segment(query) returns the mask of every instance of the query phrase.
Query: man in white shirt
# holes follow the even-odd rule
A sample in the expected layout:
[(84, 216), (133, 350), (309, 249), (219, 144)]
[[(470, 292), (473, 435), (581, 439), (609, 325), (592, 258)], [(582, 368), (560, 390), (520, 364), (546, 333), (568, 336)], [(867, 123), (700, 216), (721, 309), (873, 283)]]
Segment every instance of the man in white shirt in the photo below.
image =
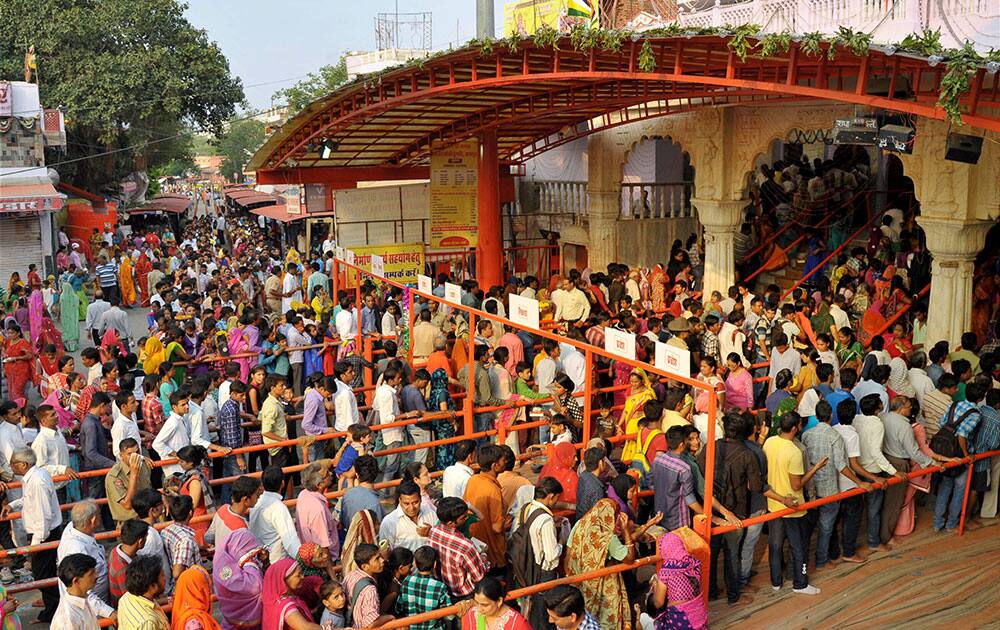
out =
[(289, 263), (286, 268), (286, 272), (282, 282), (282, 300), (281, 304), (282, 314), (291, 309), (293, 302), (303, 302), (302, 291), (302, 284), (298, 272), (297, 266), (293, 263)]
[[(539, 581), (547, 581), (557, 577), (556, 570), (559, 564), (565, 540), (561, 540), (552, 512), (563, 492), (561, 484), (551, 477), (540, 479), (534, 490), (534, 499), (521, 508), (514, 516), (513, 531), (527, 524), (529, 538), (535, 562), (541, 570)], [(547, 620), (546, 607), (544, 603), (544, 592), (532, 597), (530, 621), (536, 627), (543, 627)]]
[[(36, 412), (40, 426), (38, 434), (32, 443), (31, 447), (37, 458), (36, 465), (46, 470), (53, 477), (60, 475), (68, 475), (72, 480), (79, 477), (78, 473), (69, 466), (69, 459), (67, 442), (57, 427), (58, 417), (52, 405), (40, 405)], [(54, 483), (58, 494), (70, 482), (65, 480)]]
[(136, 493), (132, 500), (131, 504), (139, 519), (150, 525), (147, 531), (146, 543), (137, 552), (137, 556), (147, 556), (156, 558), (160, 561), (166, 580), (165, 594), (171, 593), (173, 586), (172, 569), (161, 533), (154, 526), (161, 518), (165, 510), (162, 496), (159, 491), (151, 488), (144, 488)]
[[(17, 450), (29, 446), (24, 439), (21, 424), (22, 413), (15, 403), (7, 401), (0, 404), (0, 471), (11, 476), (15, 475), (10, 464), (13, 453)], [(14, 541), (24, 541), (24, 534), (20, 520), (12, 522)], [(7, 492), (7, 498), (12, 501), (21, 497), (22, 488), (9, 488)]]
[(926, 370), (927, 362), (927, 356), (925, 352), (921, 350), (913, 353), (910, 357), (909, 379), (915, 390), (915, 396), (922, 410), (924, 407), (924, 396), (936, 390), (933, 381), (927, 374)]
[[(60, 540), (62, 519), (55, 488), (50, 473), (43, 468), (36, 466), (37, 458), (31, 448), (22, 447), (13, 452), (10, 462), (13, 472), (22, 478), (23, 495), (19, 498), (5, 502), (0, 512), (5, 516), (12, 511), (21, 511), (20, 521), (30, 537), (30, 544), (35, 545)], [(32, 575), (36, 581), (56, 576), (56, 558), (51, 549), (32, 555)], [(51, 620), (58, 604), (58, 590), (53, 588), (41, 589), (45, 609), (39, 615), (39, 620), (46, 622)]]
[[(883, 423), (879, 415), (883, 410), (883, 403), (878, 394), (868, 394), (859, 400), (860, 413), (854, 418), (854, 425), (859, 437), (860, 454), (859, 463), (867, 472), (876, 477), (884, 478), (894, 475), (906, 478), (906, 473), (898, 471), (885, 456), (882, 449), (885, 431)], [(880, 535), (881, 513), (885, 495), (885, 489), (880, 488), (871, 490), (867, 496), (868, 517), (867, 532), (868, 547), (872, 550), (888, 550), (887, 541), (882, 541)]]
[[(845, 327), (850, 328), (850, 319), (843, 307), (846, 305), (846, 301), (843, 295), (837, 294), (834, 298), (833, 304), (830, 308), (829, 312), (834, 320), (834, 325), (838, 331)], [(814, 331), (818, 333), (819, 331)]]
[[(378, 413), (378, 424), (388, 424), (419, 416), (419, 411), (400, 413), (398, 394), (398, 389), (402, 381), (402, 373), (394, 368), (387, 368), (382, 376), (382, 383), (376, 390), (372, 403), (372, 409)], [(385, 456), (383, 463), (382, 482), (392, 481), (398, 473), (401, 461), (401, 453)], [(382, 436), (386, 449), (395, 449), (402, 447), (404, 436), (404, 427), (396, 427), (382, 431)], [(386, 488), (382, 494), (387, 498), (391, 497), (391, 488)]]
[(143, 444), (143, 435), (135, 419), (135, 415), (139, 405), (135, 398), (133, 392), (122, 391), (115, 395), (116, 413), (111, 430), (113, 455), (117, 458), (119, 454), (121, 441), (127, 438), (134, 438), (139, 445)]
[(335, 318), (335, 325), (339, 338), (343, 341), (355, 338), (357, 331), (357, 326), (352, 296), (345, 296), (340, 302), (341, 309)]
[(719, 342), (721, 359), (724, 363), (728, 358), (729, 354), (736, 353), (739, 357), (744, 367), (749, 367), (750, 363), (744, 355), (743, 347), (747, 337), (746, 333), (742, 329), (745, 319), (743, 313), (739, 311), (734, 311), (728, 315), (719, 332)]
[[(75, 505), (71, 511), (71, 522), (64, 530), (57, 549), (57, 564), (70, 554), (83, 553), (97, 560), (95, 585), (86, 598), (98, 616), (110, 619), (115, 613), (115, 609), (111, 606), (110, 588), (107, 562), (103, 546), (97, 541), (94, 535), (101, 523), (100, 508), (94, 500), (85, 500)], [(65, 595), (65, 586), (60, 583), (60, 596)]]
[(331, 232), (323, 242), (322, 245), (322, 251), (324, 255), (329, 252), (333, 252), (336, 247), (336, 242), (334, 238), (334, 234)]
[(96, 560), (84, 554), (70, 554), (58, 565), (58, 577), (65, 590), (49, 626), (49, 630), (100, 630), (99, 619), (87, 600), (87, 596), (96, 583)]
[[(171, 412), (153, 441), (152, 448), (161, 458), (166, 459), (176, 458), (177, 452), (182, 448), (191, 444), (191, 428), (186, 418), (189, 408), (189, 402), (186, 394), (176, 391), (170, 395)], [(167, 476), (183, 472), (179, 464), (170, 464), (163, 467), (163, 474)]]
[(572, 280), (566, 279), (563, 284), (563, 294), (557, 305), (557, 310), (554, 318), (558, 321), (564, 321), (572, 323), (586, 321), (590, 315), (591, 305), (585, 294), (574, 284)]
[(301, 545), (297, 532), (295, 522), (279, 493), (285, 481), (284, 475), (280, 468), (271, 465), (261, 474), (264, 491), (250, 512), (250, 530), (255, 536), (262, 547), (268, 550), (271, 564), (285, 557), (295, 558)]
[(333, 396), (335, 422), (334, 427), (337, 432), (346, 432), (350, 426), (360, 422), (360, 416), (357, 404), (357, 398), (350, 385), (355, 377), (355, 369), (349, 362), (341, 361), (336, 364), (334, 368), (337, 382), (337, 389)]
[(228, 455), (233, 449), (212, 443), (208, 420), (205, 416), (201, 405), (208, 396), (207, 390), (204, 383), (197, 381), (190, 386), (190, 395), (187, 418), (190, 429), (190, 444), (203, 447), (210, 452), (221, 452)]
[[(570, 344), (560, 343), (560, 360), (564, 373), (571, 378), (574, 384), (574, 388), (572, 393), (578, 393), (583, 391), (586, 383), (586, 362), (585, 355), (574, 346)], [(578, 336), (579, 333), (569, 335), (572, 337)]]
[(398, 487), (398, 493), (399, 503), (396, 509), (391, 512), (382, 520), (378, 537), (380, 541), (387, 541), (389, 548), (404, 547), (413, 551), (429, 543), (428, 535), (431, 527), (439, 523), (435, 510), (431, 507), (423, 504), (420, 489), (414, 482), (403, 482)]
[(446, 468), (443, 474), (442, 489), (444, 497), (456, 497), (464, 499), (465, 489), (474, 472), (470, 465), (476, 460), (476, 443), (472, 440), (465, 440), (457, 444), (455, 450), (456, 463)]
[(95, 292), (95, 299), (87, 306), (84, 326), (86, 330), (90, 331), (95, 344), (99, 346), (100, 338), (100, 324), (103, 314), (111, 308), (110, 303), (103, 298), (103, 294), (99, 292)]

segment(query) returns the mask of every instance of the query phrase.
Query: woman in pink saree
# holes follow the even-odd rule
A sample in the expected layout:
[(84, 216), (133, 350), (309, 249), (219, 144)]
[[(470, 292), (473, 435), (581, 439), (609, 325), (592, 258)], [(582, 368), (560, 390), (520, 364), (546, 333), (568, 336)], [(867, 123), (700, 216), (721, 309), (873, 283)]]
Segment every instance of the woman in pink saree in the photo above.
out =
[(43, 295), (39, 289), (35, 289), (31, 293), (28, 299), (29, 339), (34, 347), (41, 332), (45, 309)]
[(248, 339), (245, 330), (242, 326), (236, 326), (229, 331), (228, 344), (228, 348), (230, 360), (240, 365), (240, 378), (244, 383), (248, 379), (251, 367), (249, 357), (240, 357), (236, 355), (248, 353), (249, 347)]
[(707, 628), (708, 614), (705, 602), (701, 595), (702, 566), (700, 561), (689, 553), (682, 540), (676, 533), (666, 533), (659, 539), (658, 548), (661, 559), (660, 567), (652, 584), (652, 596), (653, 604), (659, 612), (655, 618), (653, 627), (657, 630), (677, 629), (696, 630)]

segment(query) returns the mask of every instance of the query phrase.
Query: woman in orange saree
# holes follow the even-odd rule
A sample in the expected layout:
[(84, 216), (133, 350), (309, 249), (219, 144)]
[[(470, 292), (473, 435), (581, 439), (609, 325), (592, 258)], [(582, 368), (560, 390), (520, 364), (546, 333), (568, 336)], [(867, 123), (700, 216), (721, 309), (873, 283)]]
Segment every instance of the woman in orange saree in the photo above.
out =
[(142, 252), (138, 257), (135, 264), (136, 280), (139, 295), (140, 305), (144, 307), (149, 306), (151, 297), (150, 288), (148, 282), (148, 277), (153, 268), (150, 260), (146, 253)]
[(122, 306), (129, 308), (135, 305), (136, 301), (136, 295), (135, 284), (132, 271), (133, 271), (132, 261), (127, 254), (122, 254), (119, 272), (119, 284), (121, 295), (121, 300)]

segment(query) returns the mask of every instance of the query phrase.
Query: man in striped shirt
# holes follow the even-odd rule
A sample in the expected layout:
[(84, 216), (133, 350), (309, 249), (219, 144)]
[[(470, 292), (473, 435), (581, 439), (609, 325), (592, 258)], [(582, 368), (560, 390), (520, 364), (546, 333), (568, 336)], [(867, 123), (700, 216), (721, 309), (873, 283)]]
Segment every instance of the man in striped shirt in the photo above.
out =
[(120, 297), (118, 290), (118, 267), (114, 261), (109, 261), (106, 256), (100, 256), (95, 271), (97, 279), (105, 298), (112, 303), (116, 303)]

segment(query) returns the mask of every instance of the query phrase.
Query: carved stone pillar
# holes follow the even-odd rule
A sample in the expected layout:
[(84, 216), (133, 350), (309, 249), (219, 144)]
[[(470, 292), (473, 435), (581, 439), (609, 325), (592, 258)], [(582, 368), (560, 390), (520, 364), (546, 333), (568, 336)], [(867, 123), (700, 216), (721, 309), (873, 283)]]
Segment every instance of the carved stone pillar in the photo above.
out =
[(993, 224), (985, 221), (956, 221), (922, 215), (917, 220), (926, 233), (928, 250), (933, 256), (926, 339), (927, 348), (940, 340), (948, 340), (953, 347), (958, 344), (962, 333), (971, 330), (972, 288), (974, 259), (984, 246), (986, 233)]
[(618, 220), (620, 215), (621, 189), (613, 190), (596, 190), (588, 188), (589, 201), (588, 208), (588, 230), (589, 234), (588, 265), (595, 270), (604, 270), (609, 263), (618, 261)]
[(698, 212), (698, 217), (705, 230), (704, 277), (704, 301), (710, 298), (712, 291), (718, 291), (725, 297), (729, 287), (735, 283), (735, 266), (734, 245), (735, 235), (742, 218), (742, 213), (748, 202), (747, 200), (717, 200), (693, 198), (691, 202)]

